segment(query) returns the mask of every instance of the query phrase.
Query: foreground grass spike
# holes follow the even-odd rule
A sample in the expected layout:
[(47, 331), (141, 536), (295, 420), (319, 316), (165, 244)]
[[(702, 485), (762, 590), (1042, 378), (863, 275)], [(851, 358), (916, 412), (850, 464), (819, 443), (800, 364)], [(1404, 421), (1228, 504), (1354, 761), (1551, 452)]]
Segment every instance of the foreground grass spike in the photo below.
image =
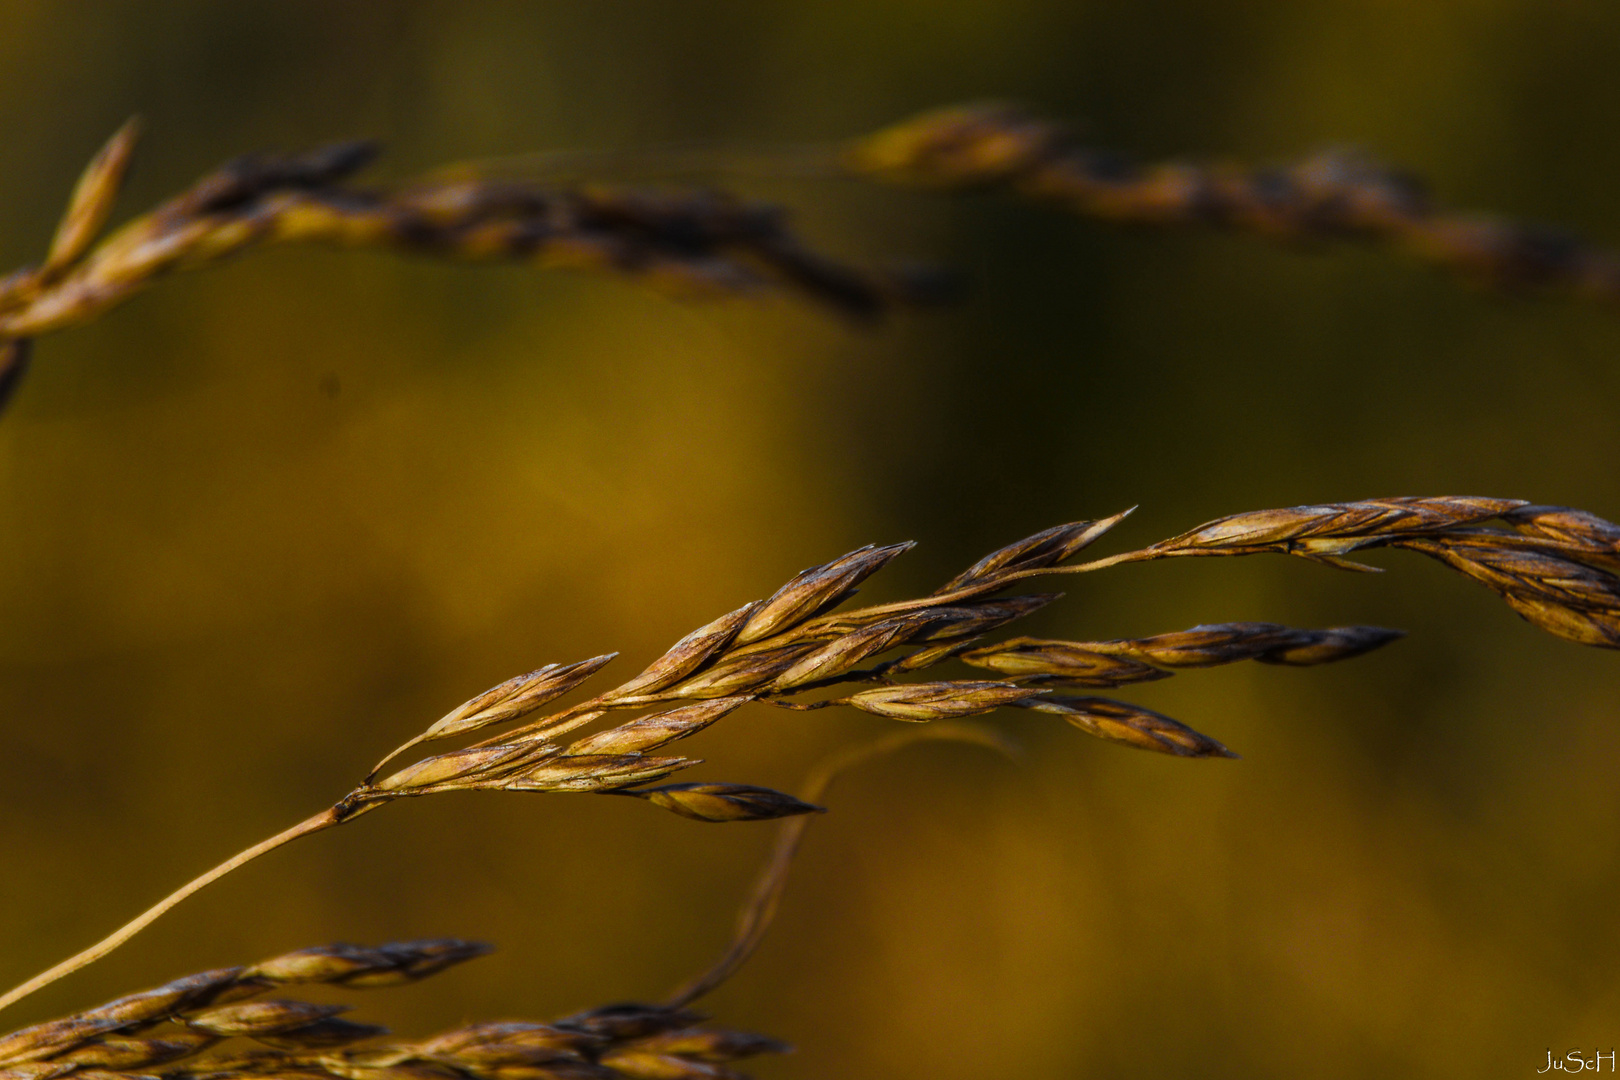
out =
[(73, 1016), (0, 1036), (0, 1080), (48, 1080), (74, 1076), (89, 1080), (219, 1080), (224, 1077), (284, 1077), (302, 1080), (396, 1080), (459, 1077), (468, 1080), (651, 1080), (742, 1077), (724, 1066), (737, 1060), (788, 1051), (787, 1045), (760, 1035), (708, 1025), (704, 1016), (683, 1007), (617, 1004), (544, 1023), (517, 1021), (469, 1024), (422, 1040), (358, 1046), (387, 1033), (383, 1028), (336, 1019), (348, 1007), (260, 997), (289, 985), (324, 983), (348, 987), (381, 986), (423, 977), (490, 950), (479, 943), (442, 940), (394, 943), (370, 949), (341, 944), (302, 950), (250, 966), (202, 973)]
[[(862, 582), (909, 546), (866, 547), (797, 575), (767, 600), (744, 605), (689, 635), (627, 683), (550, 712), (562, 693), (579, 689), (610, 657), (539, 668), (474, 697), (404, 744), (390, 759), (425, 741), (517, 722), (475, 744), (411, 763), (381, 779), (369, 775), (332, 807), (240, 853), (189, 883), (102, 941), (0, 996), (0, 1009), (107, 954), (195, 892), (286, 843), (348, 822), (398, 799), (464, 791), (629, 795), (684, 816), (707, 822), (755, 820), (815, 810), (812, 804), (744, 784), (657, 784), (701, 761), (657, 753), (756, 700), (805, 710), (845, 704), (890, 719), (921, 722), (980, 714), (1004, 706), (1056, 713), (1090, 735), (1190, 758), (1231, 756), (1223, 745), (1155, 712), (1108, 699), (1052, 696), (1055, 688), (1116, 686), (1162, 677), (1171, 669), (1247, 660), (1302, 667), (1352, 657), (1393, 640), (1399, 633), (1365, 626), (1302, 631), (1266, 623), (1215, 624), (1148, 638), (1075, 643), (1027, 637), (993, 644), (985, 636), (1055, 600), (1055, 593), (1009, 594), (1032, 579), (1176, 557), (1285, 553), (1345, 566), (1344, 552), (1402, 546), (1436, 558), (1495, 589), (1521, 616), (1559, 636), (1594, 646), (1620, 647), (1620, 528), (1584, 512), (1505, 499), (1426, 496), (1304, 506), (1228, 516), (1147, 547), (1076, 564), (1063, 564), (1123, 521), (1125, 514), (1050, 528), (992, 553), (926, 597), (836, 610)], [(999, 675), (999, 679), (901, 681), (957, 657)], [(606, 725), (568, 740), (562, 736), (597, 722)], [(806, 697), (842, 685), (843, 696)]]
[(1020, 636), (998, 644), (960, 653), (959, 657), (964, 663), (994, 672), (1005, 677), (1039, 681), (1055, 685), (1109, 687), (1168, 678), (1171, 673), (1126, 656), (1109, 655), (1090, 646), (1094, 643), (1075, 643)]
[(1087, 217), (1163, 227), (1214, 226), (1290, 243), (1350, 239), (1384, 244), (1456, 274), (1504, 290), (1552, 289), (1611, 303), (1620, 301), (1620, 256), (1551, 229), (1456, 212), (1437, 205), (1412, 176), (1354, 153), (1328, 152), (1275, 168), (1181, 162), (1140, 165), (1117, 153), (1083, 145), (1069, 128), (1005, 104), (980, 104), (930, 111), (847, 145), (845, 167), (856, 174), (892, 184), (937, 189), (998, 188)]
[(741, 628), (764, 602), (755, 601), (723, 616), (686, 636), (635, 678), (617, 689), (614, 695), (619, 700), (627, 700), (664, 689), (687, 676), (732, 644)]

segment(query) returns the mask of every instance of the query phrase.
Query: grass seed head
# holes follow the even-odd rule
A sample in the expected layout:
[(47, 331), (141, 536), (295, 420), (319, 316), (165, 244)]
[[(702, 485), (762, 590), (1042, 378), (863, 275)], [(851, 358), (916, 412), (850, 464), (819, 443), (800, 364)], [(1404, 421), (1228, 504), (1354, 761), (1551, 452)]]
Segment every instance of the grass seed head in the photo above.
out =
[(1081, 686), (1115, 686), (1164, 678), (1171, 674), (1134, 659), (1088, 648), (1085, 644), (1024, 637), (1020, 637), (998, 644), (962, 653), (959, 658), (965, 663), (1011, 677), (1036, 677), (1048, 682)]
[(91, 246), (106, 224), (121, 189), (139, 136), (140, 122), (132, 118), (124, 124), (97, 153), (80, 177), (70, 198), (69, 205), (55, 232), (41, 274), (50, 275), (78, 260)]
[(616, 657), (616, 652), (567, 665), (551, 664), (503, 683), (480, 695), (454, 710), (429, 728), (423, 737), (437, 739), (465, 733), (526, 716), (576, 688)]
[(936, 595), (950, 594), (994, 582), (1008, 574), (1054, 566), (1066, 560), (1093, 543), (1129, 515), (1131, 510), (1100, 520), (1069, 523), (1044, 530), (989, 554), (936, 590)]
[(781, 588), (753, 613), (736, 635), (735, 644), (745, 645), (789, 629), (848, 599), (861, 582), (915, 544), (907, 542), (881, 547), (868, 545), (829, 563), (806, 569)]
[(613, 692), (615, 698), (625, 698), (654, 693), (665, 688), (690, 674), (733, 643), (739, 631), (764, 601), (754, 601), (688, 634), (639, 675)]
[(708, 783), (688, 783), (624, 792), (690, 819), (708, 822), (756, 821), (821, 812), (825, 810), (772, 789), (748, 785)]
[(576, 741), (567, 748), (567, 756), (590, 754), (622, 754), (652, 750), (694, 734), (754, 699), (747, 694), (701, 702), (651, 715)]
[(1070, 724), (1097, 737), (1157, 752), (1184, 757), (1215, 757), (1234, 758), (1238, 756), (1220, 743), (1166, 716), (1139, 706), (1104, 698), (1046, 696), (1027, 699), (1024, 708), (1063, 715)]
[(1001, 682), (963, 680), (915, 683), (864, 690), (845, 698), (839, 702), (873, 714), (904, 721), (923, 722), (979, 715), (1024, 700), (1032, 694), (1029, 688)]

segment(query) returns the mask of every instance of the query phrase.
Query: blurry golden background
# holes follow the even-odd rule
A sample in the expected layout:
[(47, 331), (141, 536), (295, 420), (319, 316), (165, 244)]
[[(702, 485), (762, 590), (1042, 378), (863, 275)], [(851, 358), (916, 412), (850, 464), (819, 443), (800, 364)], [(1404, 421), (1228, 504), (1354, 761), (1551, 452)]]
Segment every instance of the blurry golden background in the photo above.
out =
[[(969, 272), (969, 301), (862, 332), (789, 298), (682, 304), (619, 280), (288, 247), (173, 280), (88, 327), (41, 340), (32, 374), (0, 429), (0, 982), (10, 985), (78, 949), (216, 860), (329, 803), (379, 755), (464, 698), (522, 669), (622, 649), (621, 679), (689, 629), (864, 541), (924, 543), (867, 589), (878, 597), (931, 587), (992, 547), (1051, 524), (1143, 505), (1102, 551), (1139, 545), (1235, 510), (1381, 495), (1470, 494), (1533, 498), (1620, 517), (1620, 315), (1591, 306), (1496, 299), (1377, 250), (1288, 252), (1242, 237), (1124, 231), (993, 198), (952, 199), (820, 179), (716, 179), (792, 207), (820, 248), (858, 258), (920, 257)], [(707, 1003), (723, 1020), (795, 1041), (798, 1055), (757, 1065), (763, 1077), (1520, 1076), (1541, 1067), (1546, 1050), (1620, 1042), (1620, 657), (1550, 639), (1458, 575), (1396, 552), (1376, 579), (1281, 559), (1191, 560), (1074, 579), (1033, 630), (1073, 638), (1139, 635), (1237, 619), (1407, 627), (1410, 639), (1335, 668), (1198, 671), (1121, 695), (1177, 716), (1245, 754), (1240, 762), (1173, 760), (1100, 743), (1036, 713), (995, 717), (1029, 752), (1017, 767), (962, 747), (923, 748), (851, 775), (812, 832), (775, 931), (749, 968)], [(368, 134), (386, 141), (383, 176), (491, 154), (690, 141), (745, 145), (844, 138), (937, 103), (998, 96), (1087, 122), (1096, 141), (1142, 153), (1281, 158), (1334, 143), (1354, 143), (1426, 175), (1443, 198), (1620, 240), (1620, 7), (1595, 0), (1339, 0), (1221, 4), (1191, 0), (590, 3), (0, 0), (0, 265), (37, 260), (80, 166), (129, 113), (148, 122), (123, 213), (139, 211), (233, 154)], [(717, 954), (772, 827), (696, 825), (629, 800), (475, 794), (412, 802), (277, 853), (188, 904), (119, 954), (11, 1010), (5, 1028), (184, 973), (326, 941), (457, 935), (498, 942), (500, 953), (419, 986), (363, 997), (358, 1015), (416, 1035), (472, 1017), (533, 1016), (660, 994)], [(816, 756), (889, 728), (875, 717), (752, 708), (699, 737), (700, 777), (792, 787)]]

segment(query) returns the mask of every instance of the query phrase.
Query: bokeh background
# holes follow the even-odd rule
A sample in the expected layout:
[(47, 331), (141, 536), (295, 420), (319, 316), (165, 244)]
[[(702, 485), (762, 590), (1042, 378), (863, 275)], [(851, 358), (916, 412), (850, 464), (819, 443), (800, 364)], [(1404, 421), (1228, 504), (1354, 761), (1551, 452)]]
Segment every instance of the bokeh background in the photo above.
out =
[[(715, 176), (708, 180), (791, 205), (816, 244), (855, 258), (917, 257), (964, 269), (973, 285), (966, 304), (860, 331), (788, 298), (685, 304), (609, 278), (415, 262), (375, 253), (283, 248), (172, 281), (90, 326), (48, 338), (0, 434), (0, 976), (9, 985), (81, 947), (217, 859), (327, 804), (380, 754), (467, 696), (536, 664), (622, 649), (621, 677), (691, 628), (864, 541), (924, 542), (867, 590), (882, 598), (930, 587), (988, 549), (1047, 525), (1143, 505), (1114, 542), (1137, 545), (1236, 510), (1391, 494), (1499, 494), (1620, 513), (1620, 315), (1593, 306), (1490, 297), (1380, 251), (1281, 251), (1244, 237), (1124, 231), (986, 197), (952, 199), (823, 179)], [(1416, 556), (1391, 554), (1375, 578), (1280, 559), (1194, 560), (1076, 579), (1034, 629), (1065, 637), (1139, 635), (1234, 619), (1404, 626), (1411, 638), (1357, 662), (1309, 671), (1248, 665), (1183, 675), (1126, 695), (1226, 740), (1244, 760), (1188, 763), (1097, 742), (1038, 714), (994, 718), (1027, 749), (1017, 766), (963, 747), (927, 747), (853, 773), (814, 828), (773, 935), (751, 965), (708, 1003), (724, 1021), (789, 1038), (800, 1052), (756, 1068), (761, 1077), (1522, 1076), (1559, 1050), (1620, 1042), (1620, 660), (1543, 636), (1478, 587)], [(1223, 4), (1192, 0), (415, 2), (0, 0), (0, 263), (37, 259), (79, 167), (129, 113), (148, 121), (125, 212), (145, 207), (237, 152), (373, 134), (389, 145), (383, 176), (491, 154), (693, 141), (739, 146), (839, 139), (933, 105), (995, 96), (1088, 122), (1097, 141), (1142, 153), (1274, 159), (1346, 142), (1414, 168), (1445, 198), (1620, 240), (1620, 7), (1597, 0), (1336, 0)], [(419, 1034), (469, 1018), (544, 1015), (663, 992), (720, 950), (772, 827), (697, 825), (627, 800), (473, 795), (410, 802), (276, 854), (187, 905), (113, 958), (13, 1009), (9, 1027), (183, 973), (325, 941), (461, 934), (499, 942), (501, 953), (418, 986), (364, 997), (359, 1015)], [(877, 718), (753, 709), (702, 735), (703, 777), (791, 787), (821, 753), (889, 730)]]

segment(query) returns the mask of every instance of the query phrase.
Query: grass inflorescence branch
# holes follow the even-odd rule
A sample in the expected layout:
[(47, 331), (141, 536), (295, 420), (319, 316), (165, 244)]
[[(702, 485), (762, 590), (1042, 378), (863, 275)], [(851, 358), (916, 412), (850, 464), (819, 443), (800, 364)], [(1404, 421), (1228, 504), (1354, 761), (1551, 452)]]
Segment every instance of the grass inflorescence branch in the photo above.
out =
[(864, 269), (817, 253), (791, 230), (784, 209), (713, 190), (669, 190), (486, 177), (447, 169), (386, 186), (355, 184), (351, 177), (372, 162), (379, 148), (366, 141), (343, 142), (302, 154), (244, 156), (208, 174), (185, 191), (101, 239), (134, 152), (139, 127), (133, 120), (111, 138), (81, 175), (44, 261), (0, 279), (0, 407), (14, 391), (28, 364), (28, 342), (35, 337), (90, 321), (175, 271), (204, 268), (243, 251), (273, 243), (311, 243), (383, 249), (457, 261), (510, 261), (621, 274), (666, 290), (689, 294), (748, 292), (767, 287), (789, 291), (856, 319), (868, 319), (896, 306), (932, 302), (941, 296), (937, 274)]
[(1067, 125), (1039, 117), (1016, 105), (989, 103), (933, 110), (848, 144), (844, 165), (858, 176), (909, 187), (942, 190), (994, 188), (1091, 218), (1158, 227), (1208, 226), (1249, 233), (1292, 244), (1349, 239), (1382, 243), (1491, 287), (1512, 291), (1554, 290), (1611, 303), (1620, 302), (1620, 253), (1596, 247), (1558, 229), (1452, 210), (1436, 202), (1419, 179), (1358, 152), (1328, 151), (1280, 166), (1253, 167), (1227, 162), (1170, 161), (1145, 165), (1115, 151), (1088, 145)]
[[(133, 120), (111, 138), (84, 170), (43, 261), (0, 280), (0, 409), (12, 395), (29, 367), (32, 338), (93, 320), (174, 271), (201, 268), (255, 247), (286, 242), (377, 248), (458, 261), (508, 261), (618, 273), (675, 292), (704, 295), (781, 288), (860, 320), (900, 307), (939, 302), (953, 290), (936, 271), (872, 270), (821, 255), (796, 236), (783, 208), (708, 189), (657, 189), (574, 180), (561, 182), (488, 163), (440, 169), (400, 183), (367, 186), (351, 180), (378, 152), (370, 141), (343, 142), (297, 155), (256, 154), (234, 160), (102, 239), (136, 146), (138, 126)], [(938, 109), (836, 147), (782, 147), (756, 155), (799, 173), (809, 161), (817, 174), (845, 173), (878, 182), (936, 189), (997, 188), (1090, 217), (1157, 226), (1215, 226), (1291, 242), (1354, 239), (1384, 243), (1489, 285), (1514, 291), (1553, 289), (1612, 302), (1620, 301), (1620, 256), (1553, 229), (1453, 211), (1437, 204), (1414, 177), (1357, 154), (1333, 151), (1275, 168), (1176, 162), (1145, 165), (1081, 142), (1069, 127), (1006, 104)], [(736, 153), (713, 147), (675, 154), (693, 172), (734, 169)], [(627, 161), (660, 159), (659, 148), (615, 154), (574, 154), (579, 163), (621, 170)]]
[[(334, 806), (228, 860), (182, 888), (103, 941), (1, 996), (1, 1008), (102, 957), (181, 901), (253, 859), (300, 837), (336, 827), (394, 801), (460, 791), (604, 794), (636, 798), (692, 819), (709, 822), (766, 820), (816, 812), (814, 803), (766, 788), (734, 783), (661, 783), (701, 761), (669, 752), (672, 746), (754, 701), (803, 710), (845, 705), (885, 718), (914, 722), (967, 718), (1005, 707), (1058, 715), (1083, 732), (1108, 740), (1181, 757), (1235, 757), (1222, 743), (1141, 705), (1061, 690), (1107, 688), (1165, 678), (1175, 670), (1244, 661), (1307, 667), (1353, 657), (1399, 638), (1399, 631), (1359, 626), (1301, 630), (1268, 623), (1225, 623), (1139, 639), (1078, 642), (1023, 637), (987, 644), (985, 636), (1059, 599), (1059, 593), (1008, 594), (1026, 580), (1170, 558), (1285, 553), (1341, 568), (1370, 570), (1346, 554), (1376, 547), (1405, 548), (1434, 557), (1497, 591), (1521, 616), (1551, 633), (1587, 645), (1620, 648), (1620, 527), (1585, 512), (1515, 500), (1471, 497), (1405, 497), (1259, 511), (1222, 518), (1147, 547), (1073, 565), (1069, 562), (1127, 516), (1058, 525), (993, 552), (924, 598), (844, 609), (861, 584), (912, 545), (867, 546), (798, 574), (769, 597), (745, 605), (690, 633), (628, 682), (555, 711), (546, 707), (581, 686), (614, 658), (609, 654), (566, 665), (549, 664), (478, 694), (405, 742)], [(429, 742), (480, 735), (504, 727), (481, 741), (387, 771), (389, 762)], [(903, 677), (955, 659), (997, 678), (907, 680)], [(580, 729), (627, 714), (628, 718), (580, 735)]]

